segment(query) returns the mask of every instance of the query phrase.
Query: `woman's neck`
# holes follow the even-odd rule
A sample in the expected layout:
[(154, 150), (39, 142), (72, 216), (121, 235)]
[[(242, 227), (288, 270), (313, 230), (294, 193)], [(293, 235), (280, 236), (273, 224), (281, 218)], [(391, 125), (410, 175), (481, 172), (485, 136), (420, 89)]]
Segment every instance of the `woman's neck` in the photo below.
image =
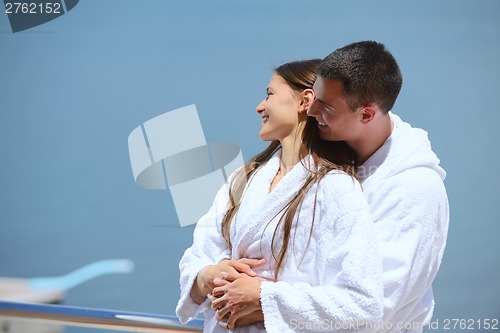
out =
[(300, 137), (287, 137), (281, 141), (282, 150), (281, 154), (280, 163), (280, 171), (282, 177), (291, 170), (299, 161), (300, 157), (299, 155), (302, 143)]
[(270, 185), (269, 191), (271, 192), (277, 185), (281, 180), (299, 161), (300, 156), (299, 155), (302, 144), (300, 139), (294, 139), (293, 137), (289, 137), (284, 139), (280, 141), (282, 147), (280, 161), (280, 166), (275, 176)]

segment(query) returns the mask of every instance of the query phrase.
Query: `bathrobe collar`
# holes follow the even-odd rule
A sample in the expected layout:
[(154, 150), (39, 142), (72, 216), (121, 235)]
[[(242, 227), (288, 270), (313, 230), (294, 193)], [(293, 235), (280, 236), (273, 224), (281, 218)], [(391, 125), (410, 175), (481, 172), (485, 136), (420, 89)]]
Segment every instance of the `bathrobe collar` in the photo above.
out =
[[(270, 160), (257, 171), (247, 184), (241, 205), (236, 217), (233, 219), (232, 224), (238, 224), (238, 227), (231, 227), (231, 238), (237, 240), (240, 249), (245, 249), (246, 246), (253, 242), (253, 239), (257, 233), (261, 233), (268, 223), (278, 214), (278, 218), (281, 216), (280, 211), (295, 195), (302, 187), (309, 171), (304, 165), (312, 164), (312, 158), (308, 156), (297, 164), (284, 176), (273, 190), (269, 192), (270, 185), (277, 173), (280, 165), (281, 149), (272, 156)], [(233, 256), (239, 257), (238, 249), (233, 249)]]

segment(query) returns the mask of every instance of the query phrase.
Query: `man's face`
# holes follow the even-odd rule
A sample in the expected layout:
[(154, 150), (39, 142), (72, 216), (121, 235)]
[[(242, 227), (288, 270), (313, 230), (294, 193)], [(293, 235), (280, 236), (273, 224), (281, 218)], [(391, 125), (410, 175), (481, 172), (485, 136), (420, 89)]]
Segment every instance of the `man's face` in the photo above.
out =
[(318, 76), (314, 84), (313, 88), (316, 98), (306, 113), (310, 116), (315, 117), (318, 122), (320, 137), (325, 140), (334, 141), (352, 141), (357, 138), (361, 130), (361, 110), (353, 111), (344, 99), (342, 93), (342, 86), (339, 81), (329, 80)]

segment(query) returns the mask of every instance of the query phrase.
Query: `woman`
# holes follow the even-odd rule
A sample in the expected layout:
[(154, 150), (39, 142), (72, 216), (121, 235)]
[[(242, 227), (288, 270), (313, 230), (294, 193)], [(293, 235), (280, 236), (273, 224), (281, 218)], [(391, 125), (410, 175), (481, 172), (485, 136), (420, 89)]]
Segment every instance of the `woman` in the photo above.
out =
[(277, 68), (268, 85), (266, 98), (255, 109), (262, 119), (261, 140), (271, 141), (271, 145), (231, 176), (229, 185), (224, 185), (218, 193), (210, 210), (198, 223), (195, 230), (193, 244), (185, 253), (180, 263), (181, 279), (181, 295), (176, 312), (182, 322), (189, 321), (201, 312), (205, 314), (205, 332), (226, 332), (217, 322), (227, 313), (227, 309), (212, 310), (207, 296), (215, 287), (214, 280), (228, 274), (238, 274), (252, 280), (254, 297), (261, 301), (264, 323), (237, 328), (238, 332), (274, 332), (299, 331), (304, 329), (330, 331), (350, 325), (353, 331), (363, 331), (362, 323), (380, 321), (382, 314), (382, 284), (380, 278), (380, 263), (368, 207), (354, 173), (350, 151), (344, 143), (327, 143), (318, 139), (316, 121), (305, 113), (315, 97), (312, 88), (319, 59), (287, 63)]

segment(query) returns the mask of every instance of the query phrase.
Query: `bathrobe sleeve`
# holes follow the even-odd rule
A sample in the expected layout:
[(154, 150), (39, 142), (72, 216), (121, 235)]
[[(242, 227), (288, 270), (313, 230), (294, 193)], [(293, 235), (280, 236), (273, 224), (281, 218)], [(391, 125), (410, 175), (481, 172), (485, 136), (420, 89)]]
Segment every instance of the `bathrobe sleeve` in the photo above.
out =
[(229, 188), (228, 184), (224, 184), (224, 186), (219, 190), (209, 211), (198, 222), (195, 228), (192, 246), (186, 250), (179, 264), (181, 295), (176, 308), (176, 313), (182, 323), (185, 323), (195, 318), (201, 312), (209, 308), (210, 304), (208, 300), (199, 305), (193, 301), (190, 295), (191, 290), (199, 271), (208, 265), (212, 265), (226, 258), (231, 258), (230, 252), (221, 233), (221, 221), (227, 209)]
[(297, 332), (306, 330), (312, 332), (317, 331), (327, 332), (340, 331), (345, 332), (349, 331), (356, 332), (371, 331), (371, 325), (381, 322), (383, 297), (381, 275), (381, 262), (374, 227), (367, 203), (358, 183), (346, 174), (329, 174), (320, 182), (317, 197), (317, 207), (319, 211), (314, 226), (320, 234), (319, 245), (316, 255), (316, 272), (310, 273), (319, 275), (320, 284), (315, 286), (302, 282), (291, 284), (283, 281), (275, 282), (261, 282), (261, 301), (266, 330), (270, 333)]
[(449, 216), (448, 202), (444, 185), (439, 175), (429, 168), (414, 168), (387, 179), (382, 186), (375, 187), (370, 191), (378, 191), (380, 195), (372, 195), (379, 199), (371, 203), (375, 216), (375, 225), (380, 242), (379, 246), (383, 260), (384, 304), (384, 319), (393, 323), (418, 322), (426, 322), (430, 320), (433, 305), (431, 284), (438, 270), (445, 246)]

